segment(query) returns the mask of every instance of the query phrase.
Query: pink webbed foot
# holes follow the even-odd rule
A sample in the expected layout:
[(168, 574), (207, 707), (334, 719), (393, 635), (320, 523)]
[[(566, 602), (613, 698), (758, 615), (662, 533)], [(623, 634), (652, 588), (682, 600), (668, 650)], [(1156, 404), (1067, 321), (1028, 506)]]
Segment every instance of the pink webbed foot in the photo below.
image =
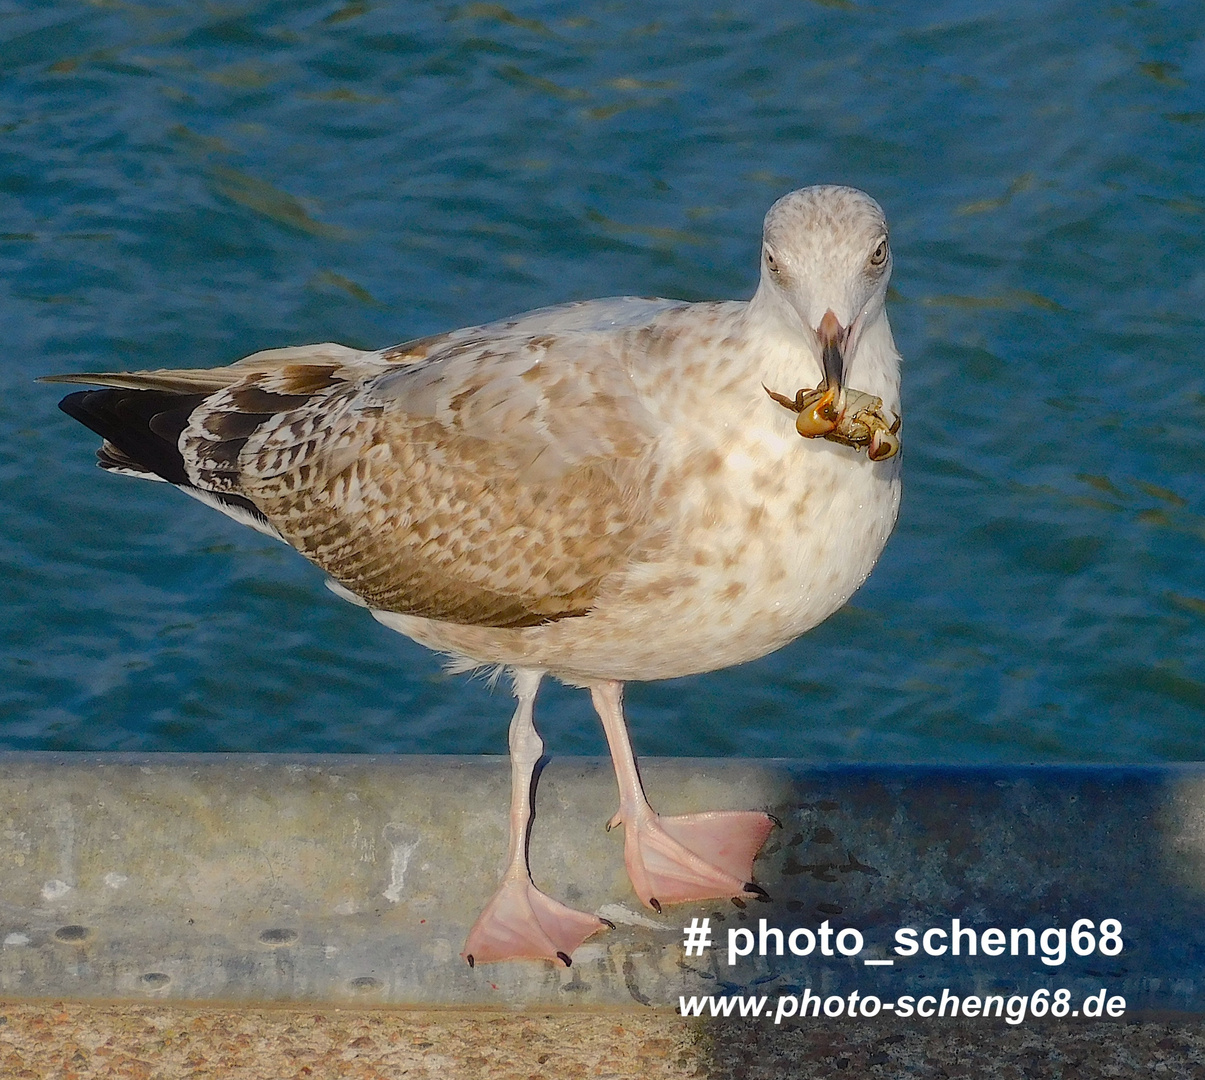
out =
[(582, 942), (596, 932), (614, 925), (596, 916), (575, 910), (549, 897), (536, 888), (529, 878), (515, 874), (505, 878), (472, 927), (461, 955), (470, 965), (515, 959), (546, 959), (567, 967), (571, 965), (571, 954)]
[[(625, 862), (632, 885), (644, 904), (658, 912), (663, 904), (739, 896), (766, 896), (765, 891), (752, 882), (752, 862), (773, 827), (774, 820), (764, 813), (747, 811), (719, 811), (663, 818), (647, 808), (631, 821), (625, 820)], [(608, 828), (624, 820), (617, 813)]]

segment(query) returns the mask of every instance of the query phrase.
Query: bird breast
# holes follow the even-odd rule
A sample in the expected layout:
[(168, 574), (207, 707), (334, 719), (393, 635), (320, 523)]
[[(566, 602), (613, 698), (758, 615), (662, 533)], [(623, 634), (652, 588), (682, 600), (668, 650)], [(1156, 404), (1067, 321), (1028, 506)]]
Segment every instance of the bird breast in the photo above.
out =
[(568, 681), (665, 679), (714, 670), (760, 657), (789, 643), (841, 607), (868, 576), (883, 549), (898, 513), (900, 491), (898, 459), (875, 463), (848, 447), (802, 440), (787, 421), (729, 431), (726, 437), (689, 447), (660, 471), (653, 505), (659, 518), (639, 559), (606, 586), (587, 615), (524, 628), (465, 627), (381, 612), (378, 619), (423, 643), (477, 664), (503, 664), (544, 668)]

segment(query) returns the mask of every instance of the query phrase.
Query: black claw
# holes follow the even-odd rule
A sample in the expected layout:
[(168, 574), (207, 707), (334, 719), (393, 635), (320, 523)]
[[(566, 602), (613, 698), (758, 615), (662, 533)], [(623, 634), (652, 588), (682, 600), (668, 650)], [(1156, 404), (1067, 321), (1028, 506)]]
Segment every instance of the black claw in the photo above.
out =
[(765, 889), (753, 882), (746, 882), (743, 887), (745, 892), (752, 894), (760, 899), (769, 899), (769, 895)]
[(610, 929), (614, 930), (616, 928), (616, 924), (612, 921), (606, 918), (599, 916), (600, 921)]
[(474, 968), (475, 964), (474, 958), (472, 954), (468, 954), (466, 957), (467, 962), (470, 968)]
[(605, 825), (605, 830), (608, 834), (611, 831), (612, 827), (611, 823), (609, 820)]
[(649, 898), (649, 905), (654, 909), (656, 913), (661, 914), (662, 912), (662, 906), (656, 898)]
[(740, 909), (744, 909), (746, 905), (743, 899), (739, 897), (732, 897), (731, 901), (733, 905)]
[(766, 815), (779, 829), (783, 828), (783, 824), (781, 820), (776, 816), (772, 814), (767, 813)]
[(572, 963), (571, 957), (566, 953), (562, 951), (558, 951), (556, 955), (563, 962), (566, 967), (571, 967)]

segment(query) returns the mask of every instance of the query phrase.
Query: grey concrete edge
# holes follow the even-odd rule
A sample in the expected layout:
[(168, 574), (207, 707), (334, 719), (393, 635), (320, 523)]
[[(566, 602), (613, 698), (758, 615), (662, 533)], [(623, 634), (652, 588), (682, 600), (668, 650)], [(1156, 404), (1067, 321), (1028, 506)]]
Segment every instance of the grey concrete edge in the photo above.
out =
[[(495, 884), (505, 856), (509, 771), (503, 757), (0, 752), (0, 997), (11, 999), (147, 1000), (445, 1008), (677, 1008), (683, 996), (872, 997), (883, 1003), (909, 998), (1065, 997), (1077, 1006), (1100, 994), (1125, 1001), (1126, 1014), (1205, 1014), (1205, 764), (988, 766), (912, 765), (812, 765), (790, 760), (642, 759), (651, 802), (666, 815), (712, 809), (764, 809), (781, 819), (754, 866), (771, 902), (718, 900), (648, 912), (637, 903), (623, 871), (623, 832), (602, 829), (616, 805), (615, 781), (607, 760), (553, 757), (540, 777), (531, 847), (533, 879), (548, 894), (617, 923), (579, 948), (569, 969), (534, 960), (469, 967), (458, 957), (465, 934)], [(711, 941), (699, 956), (686, 956), (683, 928), (707, 923)], [(910, 956), (900, 951), (899, 929), (940, 930)], [(1118, 937), (1098, 942), (1106, 918), (1121, 925)], [(948, 943), (961, 930), (957, 957)]]

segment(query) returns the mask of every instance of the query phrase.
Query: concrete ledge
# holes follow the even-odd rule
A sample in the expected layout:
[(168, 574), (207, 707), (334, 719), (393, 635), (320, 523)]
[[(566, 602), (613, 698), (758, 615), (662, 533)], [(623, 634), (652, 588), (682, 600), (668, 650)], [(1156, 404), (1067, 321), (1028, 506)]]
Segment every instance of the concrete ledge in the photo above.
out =
[[(674, 907), (659, 917), (638, 907), (623, 874), (621, 831), (603, 832), (617, 797), (608, 761), (556, 758), (541, 775), (532, 845), (533, 876), (549, 893), (619, 924), (580, 948), (570, 971), (535, 962), (466, 967), (457, 957), (466, 931), (496, 880), (504, 856), (509, 773), (503, 758), (10, 753), (0, 757), (0, 996), (30, 998), (344, 1003), (362, 1005), (669, 1006), (682, 994), (874, 994), (886, 1002), (902, 994), (1023, 994), (1066, 987), (1077, 1003), (1103, 988), (1135, 1010), (1205, 1011), (1205, 767), (816, 767), (788, 761), (645, 759), (641, 765), (651, 799), (661, 811), (765, 807), (784, 821), (757, 862), (757, 876), (774, 900), (739, 908), (727, 901)], [(892, 949), (897, 927), (950, 929), (954, 918), (980, 935), (986, 928), (1070, 929), (1077, 919), (1120, 921), (1125, 948), (1115, 956), (1074, 954), (1052, 967), (1037, 955), (965, 955), (899, 957)], [(757, 928), (764, 917), (769, 928), (858, 928), (865, 947), (856, 955), (745, 956), (728, 965), (728, 931)], [(716, 948), (687, 959), (681, 929), (695, 917), (709, 919)], [(867, 959), (894, 959), (893, 966), (866, 967)]]

